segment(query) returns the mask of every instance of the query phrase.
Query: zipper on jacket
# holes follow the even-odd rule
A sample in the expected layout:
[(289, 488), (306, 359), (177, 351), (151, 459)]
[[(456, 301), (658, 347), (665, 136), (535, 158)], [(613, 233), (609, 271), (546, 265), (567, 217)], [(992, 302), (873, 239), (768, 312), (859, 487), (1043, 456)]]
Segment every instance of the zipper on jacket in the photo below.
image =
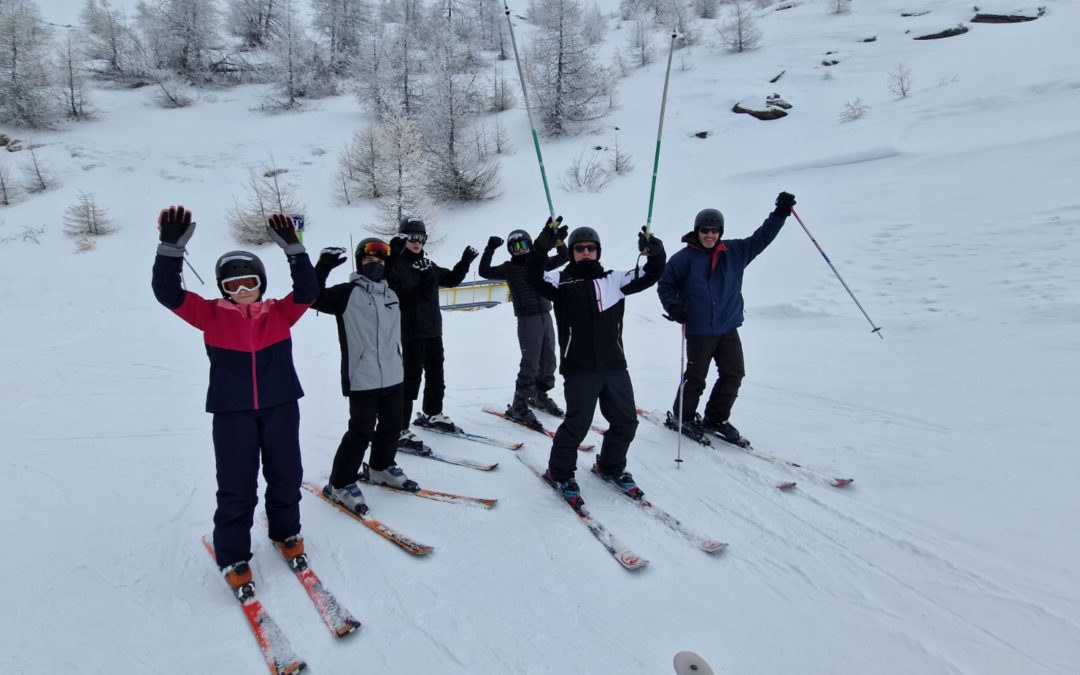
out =
[(568, 355), (572, 340), (572, 326), (568, 330), (568, 335), (567, 342), (562, 355), (562, 359), (566, 359)]

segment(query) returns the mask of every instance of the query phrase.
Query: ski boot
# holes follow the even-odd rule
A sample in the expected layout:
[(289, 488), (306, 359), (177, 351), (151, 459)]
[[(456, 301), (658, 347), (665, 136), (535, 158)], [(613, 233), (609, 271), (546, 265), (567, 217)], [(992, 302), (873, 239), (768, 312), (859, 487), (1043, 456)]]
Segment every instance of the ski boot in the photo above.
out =
[(254, 587), (250, 565), (247, 561), (240, 561), (223, 567), (221, 570), (226, 582), (235, 594), (238, 600), (242, 602), (254, 597)]
[(563, 481), (554, 480), (549, 469), (543, 474), (542, 478), (559, 493), (563, 500), (567, 502), (571, 507), (577, 510), (584, 506), (584, 501), (580, 494), (579, 486), (573, 478)]
[(507, 406), (506, 415), (509, 419), (541, 432), (543, 428), (542, 424), (531, 410), (525, 398), (516, 396), (513, 403)]
[(630, 498), (636, 500), (640, 500), (644, 498), (644, 493), (636, 484), (631, 473), (624, 471), (613, 473), (606, 473), (601, 470), (597, 461), (592, 468), (592, 472), (605, 481), (611, 483)]
[(538, 391), (536, 395), (528, 400), (529, 405), (537, 409), (556, 417), (563, 418), (565, 414), (564, 410), (560, 408), (554, 400), (545, 391)]
[(739, 431), (727, 420), (720, 422), (713, 422), (707, 419), (703, 421), (702, 426), (705, 430), (718, 436), (726, 442), (743, 447), (749, 447), (750, 441), (741, 435)]
[(332, 501), (361, 516), (365, 515), (369, 510), (366, 504), (364, 496), (359, 485), (355, 482), (347, 485), (342, 488), (335, 488), (328, 483), (323, 489), (323, 494)]
[(282, 541), (275, 541), (274, 543), (292, 569), (296, 572), (302, 572), (308, 568), (304, 546), (304, 539), (299, 535), (295, 535)]
[(430, 415), (426, 415), (423, 413), (418, 413), (414, 423), (416, 425), (450, 433), (460, 431), (448, 416), (441, 413)]
[(427, 446), (414, 434), (410, 430), (406, 429), (401, 432), (398, 442), (398, 448), (419, 456), (424, 456), (432, 454), (431, 448)]
[[(682, 420), (681, 433), (685, 436), (703, 445), (710, 445), (700, 415), (696, 414), (691, 418)], [(678, 432), (680, 427), (678, 417), (668, 410), (664, 426)]]
[(374, 484), (408, 492), (416, 492), (420, 490), (419, 484), (408, 478), (402, 469), (395, 464), (390, 465), (386, 470), (373, 470), (365, 463), (362, 469), (361, 480)]

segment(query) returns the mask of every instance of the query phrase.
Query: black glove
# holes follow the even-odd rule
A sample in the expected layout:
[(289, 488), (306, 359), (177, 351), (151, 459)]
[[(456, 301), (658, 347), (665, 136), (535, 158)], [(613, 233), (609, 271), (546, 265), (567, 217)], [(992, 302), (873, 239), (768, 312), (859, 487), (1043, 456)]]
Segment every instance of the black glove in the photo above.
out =
[(411, 268), (421, 273), (425, 273), (432, 269), (434, 265), (430, 259), (425, 256), (414, 261), (411, 265)]
[(340, 247), (328, 247), (321, 250), (316, 266), (328, 272), (346, 262), (348, 257), (345, 254), (345, 249)]
[(491, 236), (488, 240), (486, 250), (490, 250), (492, 251), (499, 247), (504, 243), (503, 239), (497, 236)]
[(272, 241), (284, 250), (287, 255), (293, 255), (306, 252), (305, 247), (300, 242), (292, 218), (284, 214), (277, 213), (269, 216), (267, 224), (267, 232)]
[(673, 306), (668, 310), (668, 314), (664, 317), (679, 324), (684, 324), (688, 322), (689, 318), (689, 310), (687, 306), (683, 304), (678, 304)]
[(464, 250), (461, 258), (461, 262), (469, 264), (479, 255), (479, 251), (475, 248), (471, 246), (467, 246)]
[(389, 245), (391, 256), (396, 256), (400, 254), (404, 248), (407, 239), (406, 235), (398, 233), (391, 237), (389, 241)]
[(650, 256), (665, 256), (665, 251), (661, 240), (650, 233), (646, 237), (646, 232), (647, 226), (643, 226), (638, 235), (638, 249), (643, 255)]
[(193, 234), (196, 224), (192, 219), (192, 212), (179, 205), (164, 209), (160, 212), (158, 221), (159, 237), (160, 244), (158, 248), (158, 254), (174, 257), (183, 257), (186, 244)]
[(565, 236), (568, 227), (562, 224), (563, 216), (554, 219), (550, 218), (547, 220), (543, 229), (533, 241), (532, 249), (538, 253), (546, 255), (556, 245), (557, 241), (562, 241)]
[(790, 216), (792, 212), (792, 208), (796, 203), (795, 196), (787, 192), (780, 192), (775, 203), (776, 207), (774, 213), (786, 217)]

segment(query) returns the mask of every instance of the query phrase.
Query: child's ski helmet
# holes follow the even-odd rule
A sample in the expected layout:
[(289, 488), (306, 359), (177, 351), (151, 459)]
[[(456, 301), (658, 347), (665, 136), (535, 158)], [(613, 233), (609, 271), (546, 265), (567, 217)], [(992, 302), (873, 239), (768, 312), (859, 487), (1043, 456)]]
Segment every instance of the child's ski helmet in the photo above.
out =
[(215, 266), (215, 273), (218, 287), (223, 297), (230, 299), (231, 297), (224, 289), (222, 281), (230, 278), (246, 276), (256, 276), (260, 283), (260, 297), (265, 295), (267, 280), (264, 266), (260, 259), (253, 253), (238, 250), (225, 253), (218, 260)]

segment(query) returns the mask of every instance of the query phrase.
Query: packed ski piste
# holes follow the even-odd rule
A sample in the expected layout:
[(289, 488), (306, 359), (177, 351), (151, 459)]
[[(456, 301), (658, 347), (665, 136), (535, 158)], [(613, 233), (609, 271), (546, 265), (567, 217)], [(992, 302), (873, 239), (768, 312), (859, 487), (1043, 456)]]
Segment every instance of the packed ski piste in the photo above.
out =
[[(425, 488), (396, 464), (397, 452), (491, 473), (499, 464), (438, 452), (412, 428), (511, 451), (555, 498), (562, 501), (621, 567), (642, 571), (651, 563), (590, 512), (577, 478), (579, 454), (597, 449), (585, 439), (591, 431), (602, 438), (598, 452), (588, 459), (593, 488), (612, 490), (690, 545), (711, 556), (725, 551), (730, 543), (707, 534), (709, 523), (688, 524), (653, 503), (628, 468), (640, 418), (669, 431), (679, 466), (683, 439), (710, 448), (713, 442), (837, 488), (852, 482), (755, 448), (731, 421), (745, 369), (739, 328), (744, 322), (742, 287), (747, 268), (780, 235), (797, 202), (792, 193), (780, 191), (763, 223), (746, 238), (724, 238), (725, 218), (717, 208), (702, 208), (672, 255), (651, 227), (656, 181), (655, 164), (647, 222), (635, 236), (639, 259), (610, 270), (602, 261), (603, 241), (588, 224), (572, 228), (554, 213), (538, 140), (534, 142), (550, 213), (534, 236), (524, 229), (490, 235), (482, 251), (469, 245), (449, 268), (427, 255), (428, 230), (424, 219), (406, 214), (389, 240), (364, 236), (351, 252), (340, 246), (325, 246), (313, 265), (294, 219), (283, 212), (268, 215), (265, 233), (287, 256), (292, 290), (279, 300), (267, 297), (267, 270), (256, 254), (241, 250), (222, 253), (214, 269), (219, 298), (205, 298), (186, 288), (182, 275), (187, 245), (197, 228), (192, 209), (178, 204), (163, 208), (157, 218), (159, 242), (153, 268), (153, 292), (162, 305), (202, 332), (211, 366), (206, 408), (212, 414), (218, 488), (213, 534), (202, 541), (243, 611), (271, 673), (294, 673), (307, 667), (258, 597), (252, 571), (251, 529), (257, 503), (256, 486), (260, 463), (266, 482), (265, 506), (268, 535), (334, 637), (353, 635), (362, 625), (316, 575), (301, 534), (300, 499), (305, 489), (411, 555), (424, 558), (435, 550), (386, 525), (369, 507), (364, 491), (371, 489), (491, 510), (498, 500)], [(461, 285), (477, 257), (482, 278), (505, 283), (513, 306), (521, 357), (510, 402), (503, 408), (484, 407), (483, 411), (551, 438), (545, 461), (518, 440), (474, 434), (460, 427), (443, 411), (446, 389), (440, 289)], [(304, 394), (293, 361), (291, 328), (307, 313), (333, 316), (340, 349), (341, 394), (348, 400), (348, 421), (326, 475), (318, 482), (305, 481), (300, 456), (298, 399)], [(666, 318), (678, 327), (682, 343), (681, 374), (668, 409), (656, 413), (638, 407), (622, 339), (626, 303), (645, 292), (657, 292)], [(700, 656), (682, 651), (673, 660), (677, 672), (711, 672)], [(328, 286), (333, 271), (348, 262), (352, 271), (341, 282)], [(710, 368), (719, 373), (699, 414)], [(551, 397), (559, 375), (565, 403)], [(659, 161), (664, 109), (662, 104), (655, 162)], [(795, 481), (775, 480), (781, 491), (795, 487)], [(508, 259), (495, 265), (494, 257), (504, 247)], [(595, 422), (597, 407), (607, 425)]]

